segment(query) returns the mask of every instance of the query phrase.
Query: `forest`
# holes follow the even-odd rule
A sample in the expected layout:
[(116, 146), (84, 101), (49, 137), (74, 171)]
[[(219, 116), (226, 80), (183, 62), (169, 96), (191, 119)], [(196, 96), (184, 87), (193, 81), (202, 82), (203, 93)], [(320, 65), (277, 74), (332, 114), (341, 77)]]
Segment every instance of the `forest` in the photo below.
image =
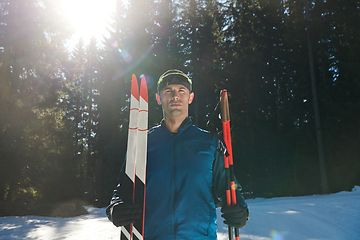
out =
[(159, 76), (168, 69), (180, 69), (192, 79), (195, 98), (189, 109), (196, 125), (215, 134), (221, 125), (216, 108), (221, 90), (228, 89), (231, 114), (231, 127), (235, 174), (242, 187), (245, 198), (323, 194), (351, 189), (360, 182), (360, 0), (141, 0), (117, 1), (111, 21), (108, 25), (108, 35), (101, 41), (93, 37), (88, 43), (81, 38), (72, 50), (65, 45), (73, 33), (71, 25), (58, 9), (59, 0), (0, 0), (0, 203), (25, 201), (64, 202), (76, 199), (98, 207), (106, 206), (110, 200), (126, 152), (131, 75), (145, 76), (149, 87), (149, 127), (157, 126), (162, 118), (162, 111), (155, 101), (156, 85)]

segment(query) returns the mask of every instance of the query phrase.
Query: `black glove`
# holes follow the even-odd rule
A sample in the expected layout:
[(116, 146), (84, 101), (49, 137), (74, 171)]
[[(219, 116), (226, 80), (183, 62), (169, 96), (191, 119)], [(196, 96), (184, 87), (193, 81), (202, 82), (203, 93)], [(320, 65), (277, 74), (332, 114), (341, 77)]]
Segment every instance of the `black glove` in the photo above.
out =
[(135, 222), (135, 221), (141, 217), (141, 210), (138, 204), (132, 203), (128, 203), (120, 202), (113, 205), (110, 211), (110, 219), (116, 227), (128, 225)]
[(226, 220), (223, 222), (229, 226), (237, 228), (243, 228), (246, 224), (246, 223), (249, 218), (249, 213), (248, 208), (237, 204), (238, 205), (230, 206), (223, 206), (220, 211), (224, 214), (220, 215)]

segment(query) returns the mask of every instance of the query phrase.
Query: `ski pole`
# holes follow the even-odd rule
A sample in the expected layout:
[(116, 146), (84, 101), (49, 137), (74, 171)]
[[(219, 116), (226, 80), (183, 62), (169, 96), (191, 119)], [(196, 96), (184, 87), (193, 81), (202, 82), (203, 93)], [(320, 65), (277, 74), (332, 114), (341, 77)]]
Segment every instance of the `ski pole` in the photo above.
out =
[[(221, 110), (221, 117), (223, 128), (223, 136), (227, 151), (228, 154), (224, 154), (225, 168), (227, 180), (227, 188), (226, 192), (227, 202), (227, 206), (236, 205), (236, 191), (235, 193), (236, 188), (234, 174), (233, 163), (232, 146), (231, 142), (230, 123), (230, 115), (228, 99), (227, 90), (221, 90), (220, 94)], [(229, 234), (229, 240), (233, 240), (233, 228), (229, 226), (228, 228)], [(239, 233), (239, 228), (234, 228), (235, 236), (235, 240), (240, 240)]]

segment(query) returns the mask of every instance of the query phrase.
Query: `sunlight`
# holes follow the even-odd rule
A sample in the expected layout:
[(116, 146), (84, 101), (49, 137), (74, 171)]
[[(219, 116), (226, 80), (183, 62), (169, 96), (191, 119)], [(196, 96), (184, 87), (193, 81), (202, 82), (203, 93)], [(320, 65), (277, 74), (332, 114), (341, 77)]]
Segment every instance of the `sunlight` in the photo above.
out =
[(94, 36), (98, 39), (104, 34), (106, 33), (106, 27), (108, 23), (115, 8), (115, 0), (62, 0), (62, 8), (70, 22), (74, 25), (75, 29), (75, 34), (78, 38), (82, 37), (85, 41), (89, 39)]
[(288, 214), (292, 214), (301, 213), (297, 211), (292, 211), (288, 210), (290, 211), (280, 212), (268, 212), (266, 213), (273, 214), (278, 214), (283, 213)]
[(295, 211), (286, 211), (283, 213), (292, 214), (299, 213), (301, 212)]

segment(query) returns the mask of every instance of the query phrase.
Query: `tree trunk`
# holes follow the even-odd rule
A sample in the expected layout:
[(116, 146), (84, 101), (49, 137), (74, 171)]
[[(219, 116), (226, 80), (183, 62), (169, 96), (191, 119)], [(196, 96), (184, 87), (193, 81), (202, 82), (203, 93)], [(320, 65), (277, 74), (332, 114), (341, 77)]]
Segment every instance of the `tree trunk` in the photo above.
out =
[(312, 90), (313, 99), (313, 103), (315, 119), (316, 135), (317, 139), (318, 151), (320, 171), (322, 191), (323, 195), (324, 194), (329, 192), (325, 165), (323, 145), (319, 111), (317, 92), (315, 74), (313, 54), (311, 42), (309, 18), (308, 7), (308, 3), (306, 0), (305, 5), (305, 11), (307, 23), (307, 32), (306, 30), (307, 38), (308, 51), (309, 59), (310, 71)]

